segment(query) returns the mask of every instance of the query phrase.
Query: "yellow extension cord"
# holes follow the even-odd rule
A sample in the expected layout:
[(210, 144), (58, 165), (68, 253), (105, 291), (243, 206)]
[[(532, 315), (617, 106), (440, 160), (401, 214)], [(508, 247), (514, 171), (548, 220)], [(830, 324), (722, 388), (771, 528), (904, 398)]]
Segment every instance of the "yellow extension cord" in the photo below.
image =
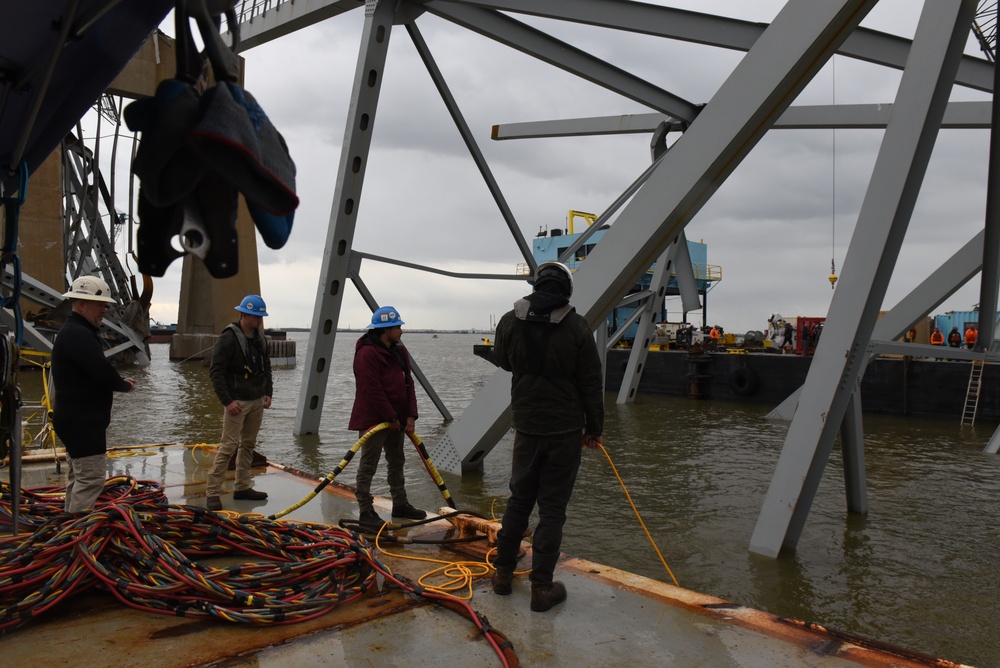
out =
[[(421, 562), (443, 564), (439, 567), (426, 573), (417, 582), (424, 588), (434, 592), (468, 601), (474, 596), (472, 586), (474, 578), (489, 575), (494, 568), (490, 560), (490, 555), (495, 552), (495, 548), (488, 551), (485, 557), (485, 563), (474, 561), (465, 561), (453, 562), (444, 560), (413, 556), (387, 551), (378, 541), (385, 527), (384, 524), (375, 537), (376, 548), (384, 554), (398, 558)], [(647, 528), (607, 450), (601, 444), (600, 448), (607, 459), (641, 527), (675, 586), (680, 586), (678, 581)], [(442, 584), (432, 585), (427, 583), (434, 578), (446, 578)], [(514, 572), (520, 574), (530, 573), (530, 569)], [(491, 506), (492, 519), (497, 520)], [(460, 596), (454, 593), (459, 591), (465, 592)]]

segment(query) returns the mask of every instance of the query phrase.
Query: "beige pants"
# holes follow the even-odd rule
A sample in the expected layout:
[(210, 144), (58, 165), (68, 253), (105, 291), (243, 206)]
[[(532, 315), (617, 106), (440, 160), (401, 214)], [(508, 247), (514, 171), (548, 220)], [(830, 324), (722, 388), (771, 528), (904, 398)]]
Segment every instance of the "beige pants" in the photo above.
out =
[(221, 496), (226, 471), (233, 453), (237, 452), (234, 490), (244, 490), (252, 488), (251, 468), (257, 435), (262, 422), (264, 398), (251, 400), (239, 400), (242, 411), (236, 415), (232, 415), (225, 411), (220, 446), (207, 479), (207, 496)]
[(76, 458), (67, 457), (68, 465), (68, 483), (66, 488), (64, 508), (66, 512), (79, 513), (91, 511), (104, 488), (107, 470), (107, 458), (105, 454)]

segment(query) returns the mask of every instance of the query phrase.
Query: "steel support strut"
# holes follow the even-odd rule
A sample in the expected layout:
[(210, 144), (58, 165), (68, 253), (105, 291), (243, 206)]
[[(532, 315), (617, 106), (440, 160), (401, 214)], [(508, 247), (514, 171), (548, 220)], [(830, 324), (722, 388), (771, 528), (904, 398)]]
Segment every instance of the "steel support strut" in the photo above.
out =
[[(897, 96), (897, 113), (890, 119), (824, 329), (823, 340), (816, 351), (761, 512), (751, 538), (750, 551), (775, 557), (784, 548), (795, 549), (833, 446), (833, 442), (864, 371), (867, 348), (935, 142), (975, 9), (974, 0), (950, 0), (925, 4)], [(856, 466), (861, 456), (857, 451), (851, 460)]]

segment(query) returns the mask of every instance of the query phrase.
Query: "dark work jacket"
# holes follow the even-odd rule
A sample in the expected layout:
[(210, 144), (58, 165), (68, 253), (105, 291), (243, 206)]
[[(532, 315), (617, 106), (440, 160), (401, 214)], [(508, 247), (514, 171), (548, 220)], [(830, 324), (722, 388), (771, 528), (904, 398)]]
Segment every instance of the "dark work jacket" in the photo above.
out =
[(529, 435), (556, 435), (582, 432), (594, 436), (602, 436), (604, 416), (603, 369), (595, 340), (586, 320), (568, 305), (552, 312), (548, 322), (535, 322), (526, 320), (531, 305), (525, 298), (515, 303), (515, 308), (502, 317), (496, 328), (494, 356), (500, 367), (513, 373), (511, 393), (514, 429)]
[(106, 358), (96, 329), (81, 315), (71, 312), (55, 339), (52, 352), (52, 373), (54, 389), (53, 427), (65, 446), (70, 457), (78, 458), (106, 453), (106, 431), (110, 423), (114, 391), (127, 392), (131, 387)]
[[(260, 330), (254, 330), (253, 338), (247, 338), (240, 328), (237, 322), (223, 330), (216, 340), (211, 361), (210, 376), (213, 389), (223, 406), (227, 406), (234, 400), (252, 400), (267, 396), (273, 397), (273, 388), (271, 368), (266, 340)], [(245, 354), (242, 343), (248, 346)]]
[(393, 347), (395, 354), (371, 333), (378, 330), (371, 330), (356, 341), (353, 367), (356, 384), (355, 397), (349, 423), (350, 430), (364, 431), (383, 422), (392, 422), (397, 419), (404, 428), (408, 417), (418, 418), (416, 397), (409, 356), (404, 344), (396, 343)]

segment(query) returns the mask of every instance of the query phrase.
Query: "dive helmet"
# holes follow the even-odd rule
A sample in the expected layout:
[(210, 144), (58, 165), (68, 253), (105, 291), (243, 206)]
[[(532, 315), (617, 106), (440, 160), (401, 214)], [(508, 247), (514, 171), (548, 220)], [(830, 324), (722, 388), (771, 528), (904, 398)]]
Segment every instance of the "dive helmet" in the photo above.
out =
[(390, 328), (406, 324), (401, 320), (397, 310), (391, 306), (385, 306), (379, 308), (373, 312), (371, 322), (368, 328), (371, 329)]
[(236, 308), (234, 309), (242, 313), (255, 316), (267, 316), (265, 301), (258, 295), (252, 294), (244, 297)]
[(549, 281), (556, 281), (564, 288), (567, 296), (572, 296), (573, 288), (573, 279), (571, 270), (563, 263), (555, 261), (548, 261), (538, 265), (535, 272), (534, 281), (534, 289), (537, 291), (540, 285)]
[(94, 301), (109, 303), (118, 303), (111, 296), (109, 287), (105, 281), (95, 276), (88, 275), (79, 277), (73, 281), (70, 290), (62, 295), (65, 298)]

